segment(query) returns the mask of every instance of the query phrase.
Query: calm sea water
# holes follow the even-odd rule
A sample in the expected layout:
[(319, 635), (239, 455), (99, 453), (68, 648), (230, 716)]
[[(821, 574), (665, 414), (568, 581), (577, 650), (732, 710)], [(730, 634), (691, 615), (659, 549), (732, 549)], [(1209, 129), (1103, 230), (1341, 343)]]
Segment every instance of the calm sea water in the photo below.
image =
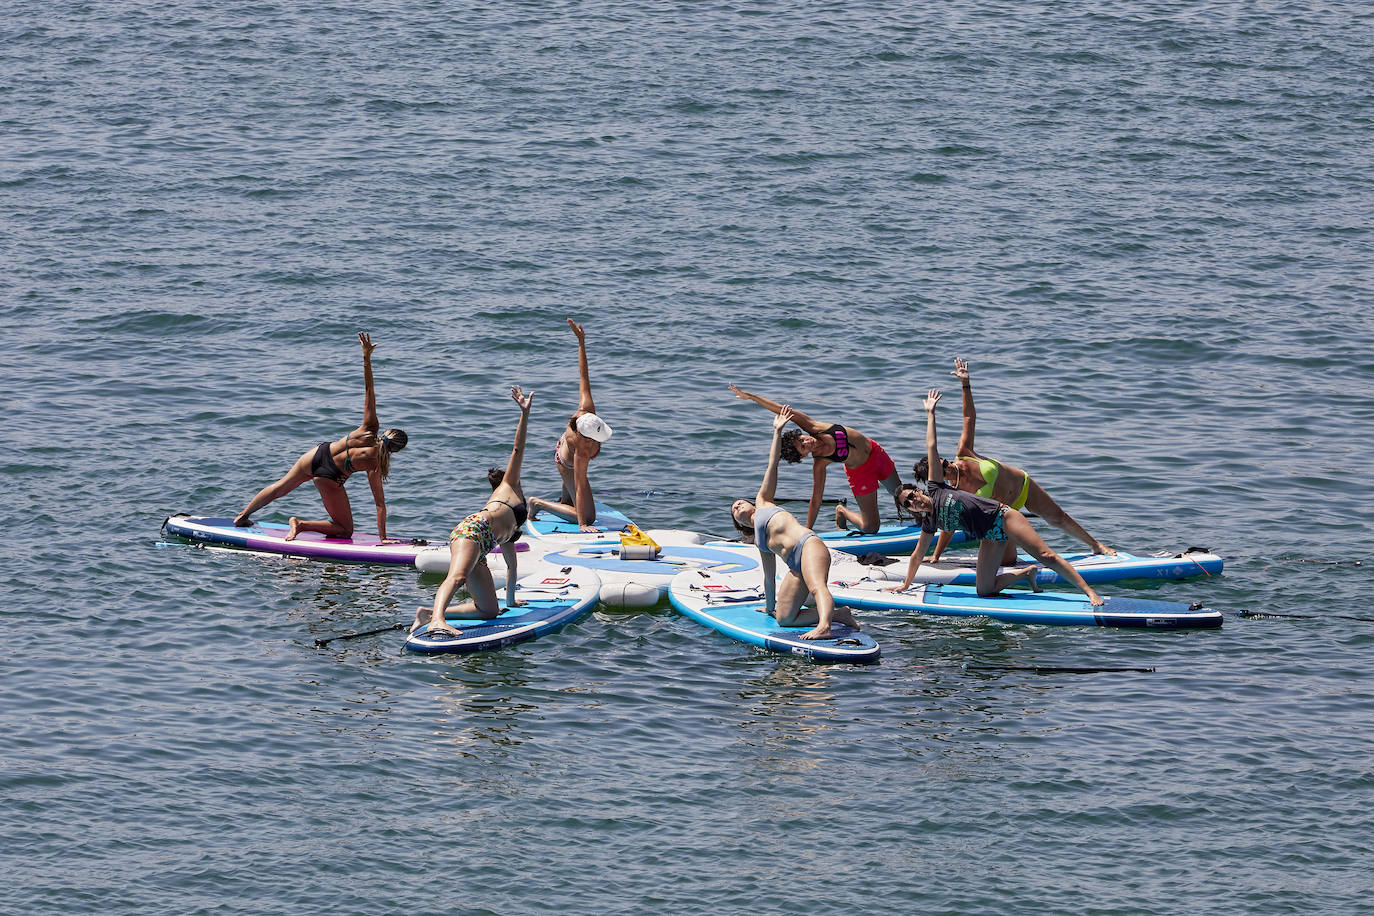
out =
[[(0, 27), (0, 308), (7, 332), (0, 362), (12, 420), (1, 501), (0, 906), (6, 912), (492, 912), (1350, 913), (1374, 893), (1370, 723), (1374, 618), (1369, 505), (1356, 487), (1374, 443), (1371, 194), (1374, 16), (1361, 4), (1040, 4), (514, 3), (477, 9), (433, 2), (327, 5), (16, 1)], [(515, 416), (506, 386), (536, 389), (526, 485), (555, 489), (549, 450), (577, 397), (570, 315), (586, 322), (597, 406), (617, 432), (592, 470), (597, 493), (648, 526), (728, 531), (727, 503), (756, 489), (768, 441), (768, 415), (730, 397), (730, 381), (877, 437), (905, 470), (921, 449), (920, 399), (961, 354), (973, 364), (983, 451), (1029, 468), (1091, 532), (1138, 553), (1208, 545), (1228, 561), (1222, 578), (1102, 590), (1206, 602), (1228, 613), (1220, 632), (1128, 633), (866, 615), (886, 654), (876, 668), (821, 667), (749, 651), (661, 608), (599, 612), (549, 639), (467, 659), (404, 657), (398, 633), (314, 649), (313, 639), (406, 619), (435, 586), (413, 572), (265, 559), (159, 545), (165, 514), (233, 512), (309, 445), (354, 427), (362, 409), (357, 330), (373, 333), (381, 420), (411, 433), (388, 486), (391, 533), (437, 537), (483, 500), (485, 468), (505, 461)], [(968, 672), (964, 664), (1155, 667), (1155, 673), (1076, 675)], [(317, 512), (307, 487), (260, 516)], [(788, 467), (781, 492), (804, 498), (810, 474)], [(957, 442), (957, 402), (942, 412), (944, 443)], [(365, 486), (352, 487), (362, 528), (373, 525)], [(1296, 616), (1240, 619), (1242, 608)]]

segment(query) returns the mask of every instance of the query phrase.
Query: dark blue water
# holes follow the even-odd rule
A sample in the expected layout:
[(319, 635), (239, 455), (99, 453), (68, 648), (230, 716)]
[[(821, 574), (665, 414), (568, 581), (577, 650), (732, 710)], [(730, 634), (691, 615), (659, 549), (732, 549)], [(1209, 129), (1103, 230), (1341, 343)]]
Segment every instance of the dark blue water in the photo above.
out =
[[(1374, 15), (1358, 4), (1021, 4), (527, 3), (472, 9), (427, 2), (309, 8), (268, 4), (16, 2), (0, 27), (0, 362), (12, 433), (0, 470), (0, 607), (5, 633), (0, 691), (0, 864), (5, 912), (541, 912), (1355, 913), (1370, 895), (1374, 621), (1370, 533), (1374, 516), (1359, 486), (1374, 442), (1371, 194)], [(407, 619), (435, 586), (412, 571), (338, 566), (158, 546), (164, 515), (232, 513), (306, 448), (358, 424), (362, 395), (356, 331), (373, 334), (381, 421), (411, 434), (387, 487), (391, 533), (438, 537), (484, 499), (486, 467), (505, 462), (514, 418), (507, 385), (536, 389), (526, 487), (556, 488), (549, 452), (578, 395), (570, 315), (586, 323), (597, 407), (617, 431), (592, 469), (597, 493), (648, 526), (727, 532), (729, 500), (758, 489), (769, 416), (729, 395), (730, 381), (878, 438), (905, 471), (922, 448), (921, 398), (962, 355), (973, 365), (981, 450), (1029, 469), (1091, 532), (1140, 553), (1207, 545), (1227, 558), (1225, 576), (1114, 591), (1209, 603), (1228, 614), (1220, 632), (1130, 633), (867, 615), (885, 655), (876, 668), (823, 667), (752, 652), (661, 608), (598, 612), (554, 637), (456, 661), (401, 656), (399, 633), (314, 648), (313, 639)], [(1076, 675), (968, 671), (964, 664), (1153, 667), (1155, 672)], [(259, 516), (317, 513), (305, 488)], [(781, 493), (806, 496), (807, 468), (783, 467)], [(957, 398), (941, 412), (943, 443), (957, 442)], [(366, 486), (352, 486), (361, 528), (374, 524)], [(1239, 618), (1242, 608), (1301, 617)]]

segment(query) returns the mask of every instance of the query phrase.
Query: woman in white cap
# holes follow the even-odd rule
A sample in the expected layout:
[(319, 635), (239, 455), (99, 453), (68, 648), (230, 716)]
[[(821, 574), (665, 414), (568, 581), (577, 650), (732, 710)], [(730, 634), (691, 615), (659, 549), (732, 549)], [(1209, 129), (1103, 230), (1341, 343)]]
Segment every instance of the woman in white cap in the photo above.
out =
[(583, 532), (595, 532), (596, 509), (587, 474), (588, 463), (599, 454), (601, 445), (611, 437), (612, 429), (596, 413), (591, 391), (584, 329), (570, 318), (566, 321), (578, 339), (580, 383), (578, 408), (572, 415), (555, 448), (554, 460), (562, 481), (562, 487), (558, 503), (530, 497), (529, 504), (531, 516), (546, 510), (570, 521), (576, 521)]

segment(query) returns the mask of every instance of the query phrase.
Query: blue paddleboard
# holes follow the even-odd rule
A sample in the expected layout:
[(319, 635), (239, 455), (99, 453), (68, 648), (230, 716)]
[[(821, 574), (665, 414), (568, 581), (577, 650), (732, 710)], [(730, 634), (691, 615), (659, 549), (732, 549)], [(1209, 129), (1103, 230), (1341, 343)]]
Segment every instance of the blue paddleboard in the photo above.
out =
[[(873, 534), (863, 534), (853, 530), (832, 530), (816, 533), (828, 547), (856, 555), (875, 553), (887, 555), (909, 555), (915, 550), (921, 535), (921, 526), (912, 524), (884, 524)], [(952, 545), (964, 544), (968, 539), (962, 531), (956, 531), (951, 541)], [(932, 537), (930, 547), (934, 546), (936, 538)]]
[(550, 512), (545, 511), (536, 518), (527, 521), (525, 528), (532, 537), (546, 538), (553, 537), (564, 539), (579, 540), (603, 539), (614, 536), (631, 524), (631, 520), (621, 512), (601, 503), (594, 503), (596, 514), (595, 526), (598, 530), (594, 532), (582, 532), (577, 522), (565, 520)]
[(1009, 591), (990, 597), (980, 597), (973, 586), (947, 585), (914, 585), (906, 592), (894, 593), (885, 590), (893, 585), (892, 581), (852, 580), (837, 578), (829, 583), (836, 604), (858, 609), (875, 610), (904, 610), (940, 616), (974, 617), (981, 616), (1008, 622), (1047, 625), (1068, 625), (1152, 629), (1196, 629), (1221, 627), (1221, 612), (1200, 605), (1126, 597), (1103, 596), (1106, 604), (1094, 608), (1082, 593)]
[[(1161, 579), (1180, 580), (1194, 577), (1220, 575), (1223, 570), (1223, 559), (1216, 554), (1195, 548), (1184, 553), (1166, 557), (1139, 556), (1119, 551), (1116, 555), (1068, 553), (1062, 555), (1089, 584), (1134, 579)], [(932, 584), (972, 585), (976, 582), (976, 556), (946, 556), (938, 564), (923, 563), (916, 575), (916, 582)], [(1042, 584), (1063, 583), (1063, 577), (1051, 567), (1042, 567), (1037, 573), (1037, 583)], [(894, 575), (900, 580), (905, 576), (906, 562), (886, 566), (890, 577)], [(1031, 556), (1020, 554), (1022, 565), (1029, 565), (1036, 562)]]
[(774, 618), (765, 614), (760, 572), (716, 574), (697, 569), (678, 574), (669, 586), (669, 600), (679, 612), (702, 625), (742, 642), (772, 651), (802, 657), (821, 662), (874, 663), (880, 658), (880, 647), (868, 634), (839, 624), (832, 624), (833, 639), (804, 640), (799, 637), (812, 627), (780, 627)]
[(404, 646), (409, 651), (428, 654), (467, 653), (504, 647), (536, 638), (579, 619), (594, 608), (598, 600), (600, 581), (595, 572), (570, 568), (537, 573), (521, 579), (517, 584), (516, 598), (527, 603), (507, 608), (503, 590), (500, 597), (501, 615), (489, 620), (446, 617), (448, 623), (460, 631), (460, 635), (430, 634), (426, 627), (407, 637)]

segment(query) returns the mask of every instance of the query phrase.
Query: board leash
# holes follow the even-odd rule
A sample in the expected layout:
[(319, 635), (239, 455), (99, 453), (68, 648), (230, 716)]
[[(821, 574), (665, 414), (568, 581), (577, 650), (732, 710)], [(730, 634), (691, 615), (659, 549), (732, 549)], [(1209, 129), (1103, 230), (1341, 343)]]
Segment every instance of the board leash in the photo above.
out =
[(1308, 619), (1338, 619), (1368, 622), (1374, 622), (1374, 617), (1336, 614), (1310, 615), (1252, 611), (1248, 609), (1240, 609), (1238, 617), (1255, 619), (1263, 618)]

